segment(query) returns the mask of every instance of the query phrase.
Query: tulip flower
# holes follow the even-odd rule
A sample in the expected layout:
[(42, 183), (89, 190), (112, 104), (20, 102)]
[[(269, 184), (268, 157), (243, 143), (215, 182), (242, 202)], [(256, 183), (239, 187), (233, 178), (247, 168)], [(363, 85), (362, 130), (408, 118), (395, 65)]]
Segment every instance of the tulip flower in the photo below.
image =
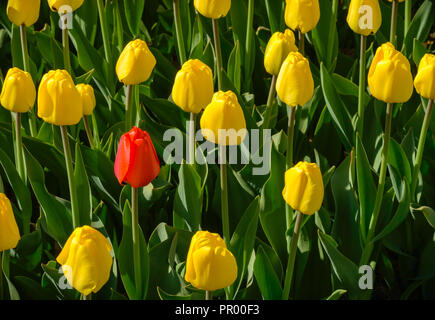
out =
[(196, 59), (190, 60), (183, 64), (182, 68), (176, 75), (172, 91), (172, 98), (175, 104), (185, 111), (197, 114), (203, 110), (211, 101), (213, 96), (214, 90), (213, 77), (212, 70), (205, 64), (199, 60)]
[(80, 95), (82, 100), (83, 110), (83, 114), (86, 115), (92, 115), (93, 112), (96, 105), (96, 98), (95, 100), (94, 90), (92, 86), (87, 84), (77, 84), (76, 87)]
[(303, 106), (311, 99), (314, 93), (314, 83), (311, 72), (309, 62), (303, 55), (298, 52), (291, 52), (285, 60), (280, 70), (277, 81), (277, 92), (280, 99), (285, 103), (291, 107), (294, 107), (298, 105)]
[(6, 75), (3, 86), (0, 96), (0, 102), (3, 107), (8, 110), (14, 112), (19, 113), (23, 113), (27, 112), (33, 108), (36, 98), (36, 89), (30, 73), (23, 71), (18, 68), (14, 67), (9, 70)]
[(65, 276), (69, 284), (83, 295), (86, 296), (92, 293), (96, 293), (106, 284), (109, 279), (113, 261), (111, 253), (112, 249), (110, 242), (106, 239), (102, 233), (88, 226), (84, 226), (75, 229), (68, 239), (56, 260), (62, 267)]
[(14, 215), (12, 207), (10, 201), (4, 193), (0, 193), (0, 252), (11, 249), (16, 247), (20, 239), (20, 235), (19, 231)]
[(126, 85), (133, 85), (141, 83), (148, 80), (156, 64), (156, 59), (149, 49), (147, 43), (137, 38), (136, 40), (129, 42), (122, 52), (116, 64), (116, 72), (120, 82), (124, 83)]
[(238, 271), (236, 260), (232, 253), (228, 249), (223, 239), (216, 233), (211, 233), (207, 231), (198, 231), (192, 238), (190, 245), (186, 262), (186, 267), (185, 280), (198, 289), (212, 292), (230, 286), (237, 279)]
[(38, 91), (38, 116), (46, 122), (60, 126), (75, 125), (80, 121), (83, 115), (83, 105), (81, 96), (74, 83), (69, 73), (65, 70), (51, 70), (43, 76)]
[(40, 0), (29, 0), (25, 1), (21, 0), (8, 0), (6, 12), (8, 17), (11, 22), (18, 26), (23, 25), (23, 24), (28, 27), (32, 25), (37, 21), (39, 17), (40, 5)]
[(302, 34), (304, 34), (314, 29), (318, 23), (320, 18), (319, 0), (286, 0), (285, 15), (285, 22), (288, 27), (294, 30), (300, 30)]
[(376, 33), (379, 29), (382, 23), (382, 16), (378, 0), (351, 0), (348, 11), (347, 22), (350, 28), (356, 33), (365, 36)]
[(425, 111), (425, 115), (422, 126), (418, 146), (416, 158), (414, 165), (414, 170), (412, 171), (411, 196), (413, 201), (415, 201), (415, 193), (418, 177), (422, 162), (424, 149), (426, 141), (427, 132), (430, 125), (434, 99), (435, 101), (435, 55), (426, 53), (420, 61), (417, 74), (414, 83), (417, 92), (424, 98), (429, 100)]
[(275, 32), (270, 39), (268, 43), (265, 51), (264, 60), (264, 65), (267, 72), (272, 75), (278, 75), (281, 67), (284, 61), (287, 57), (290, 52), (296, 52), (299, 50), (295, 44), (295, 37), (293, 31), (288, 29), (283, 33), (279, 32)]
[(314, 163), (300, 162), (285, 172), (285, 186), (282, 193), (284, 199), (293, 209), (301, 212), (307, 215), (311, 215), (320, 209), (323, 201), (324, 193), (324, 189), (322, 177), (319, 167)]
[(242, 143), (246, 136), (246, 123), (243, 111), (239, 103), (236, 95), (231, 91), (224, 92), (220, 91), (215, 93), (211, 102), (205, 109), (200, 122), (202, 133), (206, 140), (221, 145), (238, 145)]
[(47, 0), (49, 6), (52, 11), (57, 12), (61, 7), (66, 5), (71, 7), (72, 11), (74, 11), (80, 7), (83, 4), (84, 0)]
[(207, 18), (218, 19), (227, 15), (231, 7), (231, 0), (194, 0), (194, 6), (199, 13)]
[(413, 80), (411, 72), (410, 64), (406, 57), (400, 52), (396, 50), (394, 46), (390, 43), (385, 43), (378, 48), (371, 64), (368, 76), (368, 82), (371, 94), (379, 100), (389, 103), (403, 103), (409, 100), (413, 92)]
[(297, 248), (297, 245), (302, 224), (302, 214), (311, 215), (321, 208), (324, 196), (324, 186), (321, 172), (316, 163), (300, 162), (293, 167), (287, 170), (285, 174), (285, 186), (282, 193), (283, 197), (287, 204), (297, 211), (297, 215), (293, 235), (291, 239), (289, 255), (285, 278), (283, 294), (282, 296), (283, 300), (288, 300), (292, 279)]
[(427, 99), (435, 100), (435, 54), (425, 54), (421, 60), (419, 65), (417, 74), (414, 81), (414, 85), (418, 93), (423, 97)]
[(160, 164), (152, 141), (148, 133), (134, 126), (130, 131), (122, 136), (120, 141), (115, 163), (115, 174), (120, 184), (124, 183), (128, 183), (134, 188), (139, 188), (147, 185), (158, 176), (160, 169)]

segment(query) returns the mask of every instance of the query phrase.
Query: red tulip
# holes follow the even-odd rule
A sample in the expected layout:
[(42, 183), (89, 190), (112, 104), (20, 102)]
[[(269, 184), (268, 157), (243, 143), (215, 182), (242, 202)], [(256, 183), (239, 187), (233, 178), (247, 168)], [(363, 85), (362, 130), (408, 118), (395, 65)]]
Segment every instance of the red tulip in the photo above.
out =
[(147, 185), (158, 176), (160, 169), (160, 164), (152, 141), (148, 133), (134, 126), (130, 131), (121, 137), (115, 163), (115, 174), (120, 184), (126, 183), (130, 184), (133, 188), (139, 188)]

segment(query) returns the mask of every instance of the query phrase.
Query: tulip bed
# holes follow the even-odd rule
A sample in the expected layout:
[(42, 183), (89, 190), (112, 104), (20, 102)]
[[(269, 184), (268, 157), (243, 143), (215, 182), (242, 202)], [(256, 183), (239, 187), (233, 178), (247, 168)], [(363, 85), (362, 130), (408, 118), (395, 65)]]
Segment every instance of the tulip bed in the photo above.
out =
[[(433, 52), (435, 7), (431, 0), (380, 1), (373, 18), (374, 30), (361, 37), (360, 12), (349, 10), (350, 0), (319, 0), (319, 8), (302, 9), (298, 0), (130, 0), (40, 1), (39, 15), (31, 6), (19, 9), (12, 18), (8, 8), (21, 1), (0, 2), (0, 85), (2, 89), (0, 117), (0, 299), (109, 299), (113, 300), (280, 299), (435, 299), (435, 123), (430, 114), (435, 93), (435, 60), (424, 55)], [(212, 134), (221, 129), (247, 129), (248, 144), (240, 144), (245, 136), (235, 138), (233, 147), (199, 129), (210, 129)], [(218, 151), (235, 149), (238, 159), (230, 164), (218, 164)], [(8, 81), (8, 70), (14, 67), (28, 71), (32, 79)], [(72, 26), (61, 30), (57, 9), (65, 3), (74, 9), (63, 22)], [(27, 27), (15, 25), (20, 13), (27, 19), (34, 18)], [(191, 129), (199, 130), (195, 147), (189, 146)], [(272, 35), (289, 27), (295, 30), (273, 37), (277, 47), (272, 48)], [(207, 152), (200, 148), (204, 137), (213, 144)], [(174, 143), (182, 144), (171, 157), (166, 150)], [(351, 1), (354, 6), (373, 3), (378, 1)], [(271, 169), (259, 174), (255, 171), (264, 164)], [(252, 148), (256, 131), (260, 143)], [(189, 58), (201, 61), (184, 64)], [(18, 111), (18, 103), (28, 107)]]

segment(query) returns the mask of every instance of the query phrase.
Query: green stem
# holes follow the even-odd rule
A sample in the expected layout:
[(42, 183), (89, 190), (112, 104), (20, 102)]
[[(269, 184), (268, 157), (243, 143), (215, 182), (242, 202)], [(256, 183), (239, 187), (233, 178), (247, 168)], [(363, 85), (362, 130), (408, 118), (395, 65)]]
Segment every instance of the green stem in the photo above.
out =
[(407, 33), (408, 32), (411, 21), (412, 9), (412, 0), (405, 0), (405, 13), (404, 28), (405, 32), (404, 30), (405, 37)]
[(398, 6), (398, 2), (397, 0), (393, 0), (392, 5), (391, 27), (390, 30), (390, 42), (394, 45), (396, 45), (396, 34), (397, 24)]
[[(21, 45), (23, 61), (24, 71), (29, 72), (30, 72), (30, 59), (28, 51), (27, 37), (26, 32), (26, 28), (24, 24), (20, 25), (20, 33)], [(29, 124), (31, 136), (34, 137), (37, 135), (36, 119), (36, 115), (34, 110), (30, 110), (29, 113)]]
[(106, 60), (110, 66), (112, 63), (112, 58), (111, 49), (108, 30), (107, 25), (107, 21), (104, 10), (105, 10), (104, 5), (102, 0), (97, 0), (98, 11), (99, 15), (101, 31), (103, 40), (103, 44), (105, 55)]
[(4, 300), (4, 292), (3, 275), (3, 269), (2, 265), (3, 261), (3, 252), (0, 252), (0, 301)]
[(255, 58), (255, 54), (254, 56), (252, 52), (252, 46), (254, 38), (253, 17), (254, 19), (254, 0), (249, 0), (248, 5), (247, 25), (246, 40), (245, 55), (246, 59), (245, 78), (248, 82), (247, 87), (250, 88), (251, 82), (251, 77), (252, 79), (250, 72), (251, 70), (252, 58)]
[(126, 88), (126, 103), (125, 122), (125, 130), (126, 132), (130, 130), (131, 129), (133, 125), (133, 121), (132, 116), (133, 116), (132, 103), (132, 92), (133, 86), (131, 85), (127, 85)]
[(213, 292), (211, 291), (206, 291), (206, 300), (213, 300)]
[(62, 36), (63, 52), (64, 64), (65, 70), (67, 70), (70, 74), (72, 77), (72, 71), (70, 58), (69, 41), (69, 32), (67, 26), (66, 28), (67, 23), (67, 21), (65, 21), (65, 28), (63, 29), (62, 30)]
[(181, 66), (182, 65), (186, 62), (186, 53), (183, 34), (182, 29), (181, 18), (179, 4), (179, 0), (173, 0), (173, 7), (175, 26), (176, 35), (179, 52)]
[(23, 151), (22, 135), (21, 122), (21, 114), (19, 113), (13, 113), (13, 115), (15, 122), (15, 136), (16, 142), (15, 140), (16, 154), (16, 167), (19, 174), (24, 184), (27, 184), (26, 170), (25, 165)]
[(77, 192), (75, 182), (72, 158), (71, 153), (69, 141), (67, 127), (65, 126), (60, 126), (61, 133), (64, 151), (68, 179), (71, 202), (72, 214), (73, 230), (80, 226), (80, 221), (79, 217), (78, 204)]
[(291, 240), (290, 249), (285, 279), (283, 292), (282, 296), (282, 300), (288, 300), (289, 298), (290, 291), (293, 274), (294, 268), (295, 259), (300, 231), (302, 223), (302, 213), (298, 211), (296, 220), (294, 230), (293, 236)]
[(132, 187), (132, 229), (133, 251), (133, 258), (135, 281), (137, 299), (142, 299), (142, 280), (140, 252), (139, 231), (139, 227), (138, 204), (138, 189)]
[[(327, 63), (330, 63), (332, 66), (332, 62), (333, 56), (332, 58), (333, 52), (333, 48), (334, 48), (333, 44), (334, 42), (335, 32), (331, 32), (335, 25), (336, 27), (337, 19), (338, 7), (339, 1), (337, 0), (333, 0), (332, 5), (332, 14), (330, 22), (328, 39), (327, 54)], [(330, 66), (329, 64), (328, 67)]]
[(299, 45), (299, 52), (303, 55), (305, 55), (305, 37), (303, 33), (299, 30), (298, 29)]
[(218, 90), (222, 90), (222, 70), (223, 65), (222, 60), (222, 55), (220, 39), (219, 31), (219, 27), (218, 20), (214, 19), (212, 19), (213, 29), (214, 38), (216, 55), (216, 63), (218, 82)]
[(277, 76), (273, 75), (271, 84), (268, 97), (266, 110), (265, 113), (263, 124), (263, 129), (270, 129), (270, 123), (272, 115), (272, 111), (273, 103), (275, 99), (276, 95), (276, 88)]
[(293, 149), (294, 131), (295, 119), (296, 107), (289, 107), (289, 113), (287, 137), (287, 143), (286, 164), (286, 170), (290, 169), (293, 165)]
[(362, 140), (363, 139), (364, 123), (364, 110), (365, 112), (364, 100), (366, 85), (366, 55), (367, 37), (361, 34), (360, 55), (360, 60), (359, 81), (359, 85), (358, 108), (358, 113), (359, 117), (358, 122), (357, 131)]
[(430, 99), (427, 106), (423, 123), (420, 135), (417, 152), (416, 159), (414, 167), (411, 188), (411, 196), (413, 201), (416, 201), (416, 197), (415, 193), (419, 174), (422, 162), (427, 133), (431, 120), (432, 111), (433, 107), (433, 100)]
[(190, 112), (189, 136), (189, 158), (188, 163), (191, 164), (195, 164), (195, 142), (196, 114)]
[[(296, 107), (289, 107), (288, 131), (287, 132), (287, 142), (286, 165), (286, 170), (290, 169), (293, 165), (293, 157), (294, 135), (294, 131), (295, 119)], [(289, 230), (293, 221), (293, 211), (291, 207), (287, 204), (285, 205), (286, 211), (286, 230)], [(287, 248), (290, 253), (291, 238), (288, 234), (286, 238), (287, 242)]]
[(91, 149), (94, 149), (95, 147), (94, 139), (92, 133), (88, 119), (88, 118), (85, 114), (83, 117), (83, 121), (85, 129), (88, 139)]
[(225, 145), (219, 145), (220, 168), (221, 196), (221, 209), (222, 215), (223, 237), (228, 249), (230, 244), (230, 236), (229, 217), (228, 200), (227, 177), (226, 149), (227, 149)]
[(393, 104), (388, 102), (386, 113), (386, 121), (385, 125), (384, 142), (382, 152), (382, 159), (379, 180), (378, 188), (374, 207), (369, 226), (365, 247), (362, 256), (360, 265), (365, 265), (368, 263), (374, 247), (372, 240), (374, 237), (382, 203), (383, 197), (386, 178), (387, 167), (389, 148), (392, 122)]

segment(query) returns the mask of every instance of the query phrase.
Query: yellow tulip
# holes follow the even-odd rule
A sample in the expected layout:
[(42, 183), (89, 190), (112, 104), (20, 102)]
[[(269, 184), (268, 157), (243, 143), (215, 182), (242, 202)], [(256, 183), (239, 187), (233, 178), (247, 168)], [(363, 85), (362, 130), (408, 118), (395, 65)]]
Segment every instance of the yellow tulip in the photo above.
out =
[(347, 18), (347, 22), (350, 28), (356, 33), (362, 35), (367, 36), (371, 34), (375, 34), (379, 29), (382, 23), (382, 16), (380, 6), (378, 0), (351, 0), (350, 6), (349, 6)]
[(0, 193), (0, 252), (11, 249), (16, 247), (20, 239), (20, 235), (18, 227), (16, 222), (11, 204), (9, 200), (5, 194)]
[(291, 52), (285, 60), (281, 68), (278, 76), (276, 88), (279, 98), (290, 107), (294, 107), (298, 105), (303, 106), (311, 99), (314, 93), (314, 83), (310, 67), (309, 62), (303, 55), (298, 52)]
[(126, 85), (133, 85), (141, 83), (148, 80), (156, 64), (156, 59), (149, 49), (145, 41), (138, 39), (129, 42), (122, 52), (116, 64), (116, 72), (120, 82), (124, 83)]
[(285, 186), (282, 193), (284, 200), (295, 210), (307, 215), (312, 215), (321, 208), (324, 196), (324, 186), (321, 172), (316, 163), (300, 162), (285, 172)]
[(189, 60), (183, 64), (182, 69), (177, 73), (172, 91), (172, 98), (175, 104), (185, 111), (187, 112), (198, 113), (210, 103), (212, 99), (214, 91), (213, 77), (212, 70), (208, 66), (199, 60), (195, 59), (193, 60)]
[(286, 0), (285, 15), (285, 19), (286, 25), (290, 28), (294, 30), (299, 30), (303, 33), (306, 33), (314, 29), (318, 23), (320, 18), (319, 0)]
[(211, 233), (207, 231), (198, 231), (192, 238), (189, 249), (186, 264), (185, 280), (190, 283), (199, 290), (214, 291), (227, 287), (234, 283), (237, 278), (238, 270), (236, 260), (232, 253), (228, 250), (224, 241), (217, 233)]
[(62, 269), (69, 284), (78, 291), (84, 295), (88, 295), (93, 292), (96, 293), (106, 284), (109, 279), (112, 265), (112, 258), (111, 254), (112, 248), (108, 240), (98, 231), (88, 226), (84, 226), (75, 229), (65, 244), (61, 252), (56, 259), (58, 263), (62, 265)]
[(13, 112), (20, 113), (24, 113), (28, 111), (33, 108), (36, 98), (36, 89), (30, 73), (26, 72), (14, 67), (10, 69), (6, 75), (3, 86), (0, 96), (0, 102), (3, 107)]
[(227, 15), (231, 7), (231, 0), (195, 0), (194, 5), (197, 11), (202, 15), (208, 18), (218, 19)]
[(428, 99), (435, 100), (435, 55), (431, 54), (425, 54), (421, 60), (418, 68), (418, 72), (414, 82), (415, 87), (417, 92), (423, 97)]
[(82, 99), (83, 109), (83, 114), (86, 115), (92, 115), (94, 109), (96, 105), (96, 101), (94, 93), (94, 90), (92, 86), (87, 84), (77, 84), (76, 87)]
[(378, 48), (371, 64), (368, 76), (368, 82), (371, 94), (379, 100), (389, 103), (403, 103), (409, 100), (413, 92), (413, 80), (411, 72), (410, 64), (406, 57), (400, 52), (396, 50), (394, 46), (390, 43), (385, 43)]
[(70, 6), (72, 9), (74, 11), (80, 7), (83, 4), (84, 0), (47, 0), (48, 2), (48, 4), (51, 10), (56, 12), (63, 6)]
[(239, 103), (236, 95), (231, 91), (224, 92), (220, 91), (215, 93), (211, 102), (205, 109), (200, 121), (202, 133), (205, 139), (211, 142), (222, 145), (238, 145), (242, 143), (246, 136), (246, 123), (243, 111)]
[(295, 52), (299, 50), (295, 44), (295, 37), (293, 31), (288, 29), (283, 33), (279, 32), (275, 32), (270, 39), (267, 45), (265, 52), (264, 61), (264, 65), (267, 72), (272, 75), (278, 75), (282, 64), (290, 52)]
[(38, 91), (38, 116), (46, 122), (60, 126), (71, 125), (77, 124), (83, 116), (83, 106), (81, 97), (69, 73), (65, 70), (51, 70), (43, 76)]
[(19, 26), (23, 24), (28, 27), (32, 25), (37, 21), (39, 17), (40, 5), (40, 0), (29, 0), (25, 1), (21, 0), (8, 0), (7, 9), (6, 8), (7, 15), (10, 21), (16, 25)]

